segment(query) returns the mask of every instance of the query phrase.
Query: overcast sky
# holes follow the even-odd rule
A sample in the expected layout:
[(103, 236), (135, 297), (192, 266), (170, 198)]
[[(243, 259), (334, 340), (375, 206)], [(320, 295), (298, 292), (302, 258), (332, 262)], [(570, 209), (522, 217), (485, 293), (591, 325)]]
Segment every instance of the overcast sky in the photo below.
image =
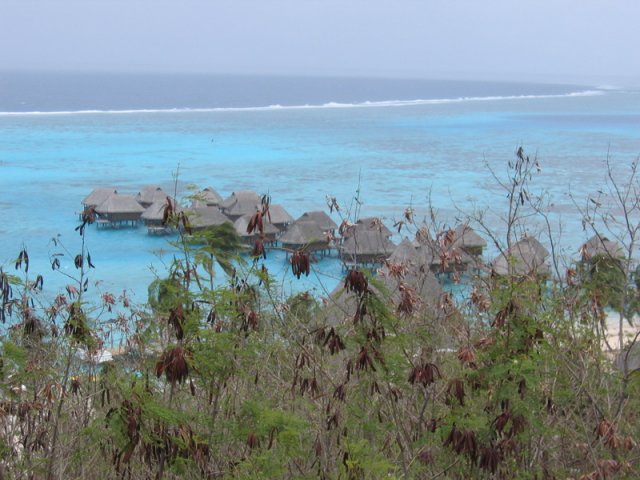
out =
[(139, 71), (270, 74), (481, 78), (562, 81), (602, 81), (640, 78), (640, 0), (256, 0), (82, 0), (0, 0), (0, 69)]

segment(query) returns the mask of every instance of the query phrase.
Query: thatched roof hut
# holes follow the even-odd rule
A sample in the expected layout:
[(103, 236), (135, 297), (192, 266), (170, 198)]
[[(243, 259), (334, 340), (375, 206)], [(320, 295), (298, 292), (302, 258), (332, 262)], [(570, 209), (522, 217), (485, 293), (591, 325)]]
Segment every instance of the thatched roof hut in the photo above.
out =
[[(164, 218), (165, 209), (167, 205), (166, 198), (161, 201), (156, 201), (146, 208), (144, 212), (142, 213), (141, 218), (146, 225), (152, 225), (156, 226), (161, 224)], [(178, 213), (184, 210), (181, 206), (176, 203), (175, 199), (171, 199), (176, 213)]]
[(318, 224), (312, 221), (298, 221), (291, 224), (286, 231), (281, 235), (280, 240), (283, 247), (291, 250), (303, 249), (308, 252), (323, 250), (330, 248), (328, 239), (326, 233), (322, 230)]
[(309, 211), (311, 212), (306, 212), (301, 216), (299, 217), (297, 221), (312, 221), (316, 223), (324, 232), (329, 232), (333, 233), (338, 228), (337, 224), (333, 221), (329, 215), (323, 211)]
[(624, 258), (624, 251), (618, 242), (612, 241), (605, 237), (595, 235), (587, 241), (580, 249), (583, 261), (587, 261), (594, 257), (599, 256), (608, 258), (619, 259)]
[[(453, 340), (442, 326), (445, 319), (447, 325), (452, 327), (457, 324), (461, 317), (453, 304), (444, 301), (445, 294), (435, 275), (430, 270), (408, 263), (406, 272), (400, 276), (394, 275), (387, 266), (383, 266), (374, 280), (369, 282), (369, 290), (377, 297), (383, 299), (382, 304), (398, 315), (406, 315), (413, 316), (424, 325), (425, 329), (431, 330), (431, 336), (434, 346), (441, 348), (453, 348)], [(328, 297), (325, 307), (317, 317), (318, 327), (339, 327), (344, 325), (349, 329), (357, 317), (359, 299), (355, 293), (347, 291), (344, 287), (344, 282), (340, 282)], [(410, 309), (402, 308), (402, 304), (407, 298), (407, 294), (412, 300)], [(368, 306), (366, 315), (371, 314), (371, 308)]]
[(219, 205), (223, 213), (229, 217), (233, 222), (244, 215), (253, 214), (260, 209), (261, 201), (261, 197), (256, 193), (252, 191), (239, 191), (233, 193)]
[(168, 194), (162, 190), (161, 186), (153, 185), (146, 185), (136, 196), (136, 201), (146, 208), (150, 206), (152, 203), (165, 201)]
[(509, 275), (521, 277), (534, 273), (545, 275), (549, 273), (549, 266), (545, 263), (550, 253), (535, 237), (525, 236), (515, 244), (506, 252), (500, 255), (492, 261), (490, 265), (493, 273), (500, 276), (507, 276)]
[(232, 220), (225, 215), (218, 209), (214, 207), (206, 207), (202, 208), (192, 208), (184, 211), (187, 216), (192, 230), (202, 230), (208, 228), (208, 227), (219, 226), (225, 223), (233, 223)]
[(86, 197), (81, 202), (85, 209), (89, 208), (94, 207), (94, 208), (103, 203), (109, 196), (113, 194), (117, 194), (117, 191), (115, 187), (100, 187), (96, 188)]
[(223, 203), (223, 199), (216, 190), (211, 187), (207, 187), (202, 190), (196, 193), (193, 198), (192, 203), (192, 208), (212, 207), (216, 207)]
[(390, 238), (393, 234), (378, 217), (368, 217), (359, 219), (353, 226), (346, 229), (343, 235), (345, 239), (362, 233), (363, 232), (371, 232), (376, 234), (381, 237)]
[(629, 332), (626, 332), (628, 338), (626, 339), (628, 343), (620, 352), (615, 359), (615, 365), (620, 371), (626, 374), (640, 369), (640, 343), (636, 342), (630, 342), (636, 335), (629, 335)]
[(389, 238), (382, 230), (372, 229), (360, 229), (356, 228), (355, 232), (345, 239), (341, 247), (341, 257), (343, 262), (353, 264), (361, 264), (382, 263), (391, 253), (396, 248)]
[(288, 225), (294, 221), (293, 217), (288, 213), (282, 205), (276, 204), (270, 204), (269, 207), (269, 212), (270, 224), (276, 227), (280, 231), (284, 230), (286, 227)]
[(387, 260), (391, 263), (400, 264), (414, 265), (420, 268), (429, 267), (433, 262), (433, 253), (428, 247), (411, 241), (405, 238), (401, 243), (397, 245)]
[(96, 212), (101, 219), (114, 223), (130, 222), (134, 223), (140, 220), (142, 213), (146, 210), (136, 200), (133, 195), (128, 195), (113, 193), (106, 198), (102, 203), (95, 208)]
[(435, 273), (450, 273), (467, 271), (471, 267), (480, 267), (478, 257), (471, 255), (461, 248), (451, 245), (448, 247), (441, 247), (435, 250), (430, 249), (433, 253), (432, 259), (430, 265), (431, 270)]
[[(239, 237), (245, 240), (256, 240), (260, 235), (260, 233), (256, 231), (252, 232), (251, 234), (247, 233), (247, 227), (253, 215), (244, 215), (236, 220), (234, 223), (234, 227)], [(263, 223), (265, 239), (271, 242), (275, 241), (277, 236), (280, 231), (276, 226), (266, 222)]]
[(483, 251), (487, 244), (486, 240), (479, 235), (467, 224), (462, 224), (455, 228), (455, 232), (454, 240), (452, 246), (460, 249), (471, 255), (479, 256), (483, 255)]

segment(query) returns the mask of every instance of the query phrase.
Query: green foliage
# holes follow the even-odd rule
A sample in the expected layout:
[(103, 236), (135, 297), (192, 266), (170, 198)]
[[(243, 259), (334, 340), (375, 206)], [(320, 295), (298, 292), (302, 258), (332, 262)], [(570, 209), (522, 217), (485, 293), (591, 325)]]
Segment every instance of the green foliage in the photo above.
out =
[[(21, 328), (3, 338), (0, 410), (0, 461), (20, 472), (52, 473), (52, 478), (313, 478), (336, 479), (423, 478), (597, 478), (631, 478), (637, 465), (640, 432), (640, 376), (617, 371), (601, 346), (601, 316), (604, 305), (631, 307), (637, 291), (624, 271), (611, 262), (598, 260), (576, 274), (573, 283), (532, 276), (487, 278), (451, 313), (444, 314), (442, 297), (429, 306), (417, 301), (415, 311), (398, 314), (393, 295), (371, 271), (357, 276), (354, 288), (344, 288), (325, 303), (304, 292), (284, 300), (273, 278), (256, 263), (246, 266), (236, 261), (240, 243), (230, 225), (186, 237), (184, 231), (176, 244), (180, 249), (166, 277), (150, 284), (148, 305), (132, 307), (128, 317), (117, 318), (129, 347), (126, 354), (102, 367), (89, 360), (77, 360), (78, 340), (96, 338), (89, 327), (100, 326), (100, 317), (80, 299), (38, 313), (54, 322), (67, 322), (66, 335), (47, 335), (39, 342), (27, 342)], [(519, 178), (526, 182), (529, 159), (519, 151)], [(214, 282), (216, 261), (228, 276), (228, 282)], [(520, 202), (520, 184), (509, 195)], [(15, 455), (14, 437), (25, 447)], [(72, 303), (86, 308), (70, 313)], [(52, 456), (54, 436), (59, 455)], [(180, 375), (166, 371), (180, 367)]]
[(197, 247), (196, 262), (201, 264), (205, 270), (211, 277), (215, 276), (214, 266), (211, 260), (215, 260), (221, 267), (227, 276), (232, 276), (235, 269), (233, 262), (238, 262), (240, 259), (239, 254), (241, 250), (241, 242), (234, 227), (231, 223), (223, 223), (222, 225), (209, 227), (203, 230), (195, 232), (190, 242), (191, 245)]
[(19, 369), (24, 368), (26, 362), (28, 358), (28, 352), (23, 348), (19, 346), (8, 339), (2, 342), (2, 354), (3, 372), (8, 372), (11, 367)]
[(581, 273), (582, 281), (585, 292), (588, 296), (598, 296), (601, 305), (610, 307), (614, 309), (619, 310), (625, 303), (625, 299), (627, 294), (628, 280), (625, 274), (621, 260), (605, 255), (599, 254), (591, 258), (586, 262), (581, 264), (579, 272)]

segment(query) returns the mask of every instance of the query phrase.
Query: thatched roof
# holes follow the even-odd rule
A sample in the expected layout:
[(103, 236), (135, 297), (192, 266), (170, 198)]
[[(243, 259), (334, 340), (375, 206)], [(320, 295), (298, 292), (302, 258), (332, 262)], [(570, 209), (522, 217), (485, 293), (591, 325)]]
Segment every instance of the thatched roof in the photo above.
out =
[[(434, 268), (440, 269), (443, 271), (448, 271), (465, 269), (470, 265), (478, 264), (478, 260), (465, 251), (461, 248), (457, 248), (452, 245), (448, 248), (440, 248), (440, 250), (435, 250), (432, 257), (431, 264)], [(445, 261), (446, 266), (443, 266), (443, 256)]]
[[(164, 217), (164, 213), (167, 205), (166, 200), (160, 201), (155, 201), (142, 213), (141, 218), (147, 221), (162, 221)], [(175, 200), (172, 198), (172, 203), (174, 206), (176, 213), (183, 211), (183, 208), (176, 204)]]
[(281, 235), (280, 240), (283, 245), (287, 245), (298, 248), (308, 245), (320, 243), (328, 243), (325, 232), (318, 226), (318, 224), (312, 221), (297, 221), (287, 227), (289, 228)]
[(430, 265), (433, 261), (433, 254), (429, 248), (423, 245), (419, 245), (405, 238), (393, 251), (387, 260), (392, 263), (399, 264), (414, 265), (420, 267), (426, 265)]
[(338, 226), (331, 218), (328, 214), (323, 211), (312, 211), (308, 212), (305, 212), (297, 221), (314, 221), (324, 232), (335, 230)]
[(201, 229), (213, 226), (218, 226), (227, 222), (231, 223), (233, 222), (216, 207), (205, 207), (203, 208), (192, 208), (185, 211), (189, 220), (191, 227), (195, 229)]
[(626, 368), (627, 372), (632, 372), (640, 369), (640, 343), (635, 342), (630, 345), (627, 345), (618, 355), (615, 362), (616, 366), (621, 372), (625, 373), (625, 361), (626, 363)]
[(224, 211), (225, 214), (231, 217), (239, 217), (246, 214), (253, 214), (258, 210), (261, 203), (261, 197), (256, 193), (252, 191), (237, 191), (239, 192), (234, 192), (220, 204), (220, 208)]
[(342, 251), (343, 255), (354, 256), (381, 256), (386, 257), (395, 249), (395, 245), (390, 241), (387, 235), (377, 229), (368, 230), (360, 229), (356, 229), (356, 233), (347, 237), (342, 246)]
[(103, 203), (109, 196), (113, 194), (117, 194), (117, 191), (115, 187), (99, 187), (101, 188), (96, 188), (86, 197), (82, 200), (82, 204), (86, 207), (95, 207)]
[[(260, 233), (255, 231), (251, 234), (247, 234), (247, 227), (253, 215), (245, 215), (237, 219), (234, 223), (234, 227), (239, 236), (244, 238), (257, 236)], [(263, 222), (264, 230), (265, 235), (269, 236), (273, 236), (279, 233), (279, 229), (275, 226), (267, 222)]]
[(208, 206), (219, 206), (223, 201), (222, 197), (220, 196), (218, 192), (211, 187), (207, 187), (202, 190), (196, 193), (192, 202), (192, 207), (197, 208)]
[[(382, 302), (393, 311), (400, 303), (402, 297), (401, 286), (413, 289), (418, 300), (414, 310), (416, 314), (425, 313), (435, 320), (435, 325), (440, 325), (438, 321), (449, 315), (456, 313), (455, 309), (450, 311), (444, 311), (441, 306), (444, 291), (433, 273), (428, 269), (420, 269), (416, 267), (410, 267), (405, 275), (399, 278), (393, 276), (387, 267), (382, 267), (375, 279), (369, 283), (369, 288), (377, 297), (389, 300)], [(354, 292), (347, 292), (344, 287), (344, 282), (340, 282), (330, 294), (326, 306), (318, 319), (320, 323), (326, 326), (337, 326), (347, 323), (352, 323), (357, 312), (358, 298)], [(441, 347), (449, 344), (451, 339), (443, 339)], [(381, 285), (380, 289), (376, 284)]]
[(276, 204), (270, 204), (269, 207), (269, 216), (272, 224), (279, 225), (285, 225), (290, 223), (294, 221), (293, 217), (288, 213), (282, 205)]
[(479, 235), (467, 224), (462, 224), (455, 228), (455, 237), (453, 243), (453, 247), (463, 248), (483, 248), (487, 246), (487, 242)]
[(110, 195), (99, 205), (95, 209), (97, 213), (102, 215), (125, 214), (135, 214), (137, 213), (142, 214), (145, 210), (136, 200), (133, 195), (127, 195), (114, 193)]
[(374, 217), (366, 217), (358, 220), (354, 226), (348, 229), (344, 236), (347, 237), (351, 237), (356, 234), (360, 234), (363, 232), (372, 232), (382, 237), (388, 238), (392, 236), (392, 232), (382, 223), (381, 219)]
[(550, 253), (535, 237), (525, 236), (508, 250), (505, 254), (501, 254), (491, 262), (491, 267), (494, 273), (498, 275), (509, 275), (511, 266), (511, 273), (516, 276), (523, 276), (533, 272), (545, 274), (549, 272), (549, 267), (545, 262)]
[(582, 254), (583, 260), (587, 260), (595, 256), (601, 255), (602, 256), (616, 258), (624, 258), (624, 251), (618, 242), (609, 240), (608, 238), (595, 235), (585, 243), (580, 250)]
[(380, 269), (378, 277), (383, 283), (386, 289), (391, 293), (394, 304), (397, 305), (400, 298), (400, 285), (403, 284), (414, 289), (424, 308), (433, 315), (437, 317), (445, 315), (443, 311), (440, 307), (442, 296), (444, 292), (441, 285), (435, 275), (427, 268), (421, 269), (418, 265), (409, 267), (407, 272), (402, 278), (396, 278), (392, 276), (388, 268), (384, 266)]
[(146, 206), (150, 205), (155, 202), (164, 201), (168, 195), (167, 193), (163, 191), (161, 187), (156, 185), (148, 185), (143, 187), (141, 191), (135, 197), (137, 201), (141, 204)]

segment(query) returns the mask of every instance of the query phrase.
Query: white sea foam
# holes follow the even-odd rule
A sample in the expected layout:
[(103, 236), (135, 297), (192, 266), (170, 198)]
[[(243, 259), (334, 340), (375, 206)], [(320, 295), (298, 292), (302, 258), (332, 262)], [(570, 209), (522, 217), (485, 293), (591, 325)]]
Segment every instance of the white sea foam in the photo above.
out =
[(465, 97), (432, 99), (369, 101), (354, 103), (347, 103), (331, 102), (315, 105), (283, 105), (277, 104), (265, 106), (245, 107), (182, 108), (156, 109), (89, 110), (65, 111), (39, 111), (17, 112), (0, 112), (0, 116), (58, 115), (83, 115), (106, 114), (144, 114), (167, 113), (199, 113), (222, 112), (263, 111), (309, 109), (369, 108), (406, 107), (410, 106), (447, 104), (469, 102), (477, 102), (538, 99), (581, 97), (593, 96), (606, 94), (605, 89), (579, 91), (561, 94), (523, 95), (499, 96)]

